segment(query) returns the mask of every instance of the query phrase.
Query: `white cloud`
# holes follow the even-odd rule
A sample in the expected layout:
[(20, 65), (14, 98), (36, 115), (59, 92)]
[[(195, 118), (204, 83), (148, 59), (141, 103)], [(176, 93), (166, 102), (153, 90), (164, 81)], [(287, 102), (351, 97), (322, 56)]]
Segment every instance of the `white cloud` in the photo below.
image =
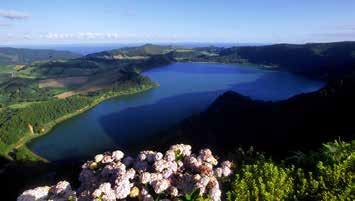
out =
[(1, 17), (13, 20), (26, 19), (30, 17), (30, 14), (23, 12), (11, 10), (0, 10), (0, 17)]
[(66, 40), (71, 39), (90, 40), (94, 40), (99, 39), (106, 40), (116, 40), (124, 38), (131, 38), (135, 36), (131, 34), (125, 34), (125, 35), (117, 33), (112, 33), (94, 32), (81, 32), (77, 33), (50, 33), (42, 34), (38, 37), (42, 39), (55, 40)]

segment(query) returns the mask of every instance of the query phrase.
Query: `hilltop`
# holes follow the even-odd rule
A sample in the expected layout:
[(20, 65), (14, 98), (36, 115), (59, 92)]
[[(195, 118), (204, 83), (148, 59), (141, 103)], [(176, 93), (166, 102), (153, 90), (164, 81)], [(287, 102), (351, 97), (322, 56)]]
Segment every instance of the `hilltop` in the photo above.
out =
[(355, 42), (335, 42), (333, 43), (311, 43), (296, 45), (298, 44), (280, 44), (260, 46), (246, 46), (226, 48), (211, 47), (203, 48), (195, 48), (194, 51), (204, 51), (212, 55), (197, 55), (188, 59), (192, 61), (231, 63), (248, 63), (260, 65), (270, 69), (287, 71), (325, 80), (338, 77), (344, 74), (352, 71), (355, 67)]
[(67, 51), (54, 50), (44, 49), (39, 50), (39, 49), (14, 48), (7, 47), (0, 47), (0, 65), (17, 65), (30, 64), (37, 61), (61, 60), (64, 59), (71, 59), (80, 57), (81, 55)]

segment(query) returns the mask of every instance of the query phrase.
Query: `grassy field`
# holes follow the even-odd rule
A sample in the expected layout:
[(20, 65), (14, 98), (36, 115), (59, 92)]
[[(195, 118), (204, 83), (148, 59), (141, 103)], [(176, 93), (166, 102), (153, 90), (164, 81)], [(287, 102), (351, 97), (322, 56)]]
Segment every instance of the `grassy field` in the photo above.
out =
[(21, 103), (17, 103), (9, 105), (8, 107), (12, 109), (21, 109), (29, 106), (35, 103), (40, 103), (38, 102), (25, 102)]
[(86, 76), (78, 76), (74, 77), (70, 77), (58, 78), (53, 78), (41, 80), (39, 82), (39, 88), (58, 88), (67, 87), (83, 84), (87, 82), (88, 81), (88, 77)]

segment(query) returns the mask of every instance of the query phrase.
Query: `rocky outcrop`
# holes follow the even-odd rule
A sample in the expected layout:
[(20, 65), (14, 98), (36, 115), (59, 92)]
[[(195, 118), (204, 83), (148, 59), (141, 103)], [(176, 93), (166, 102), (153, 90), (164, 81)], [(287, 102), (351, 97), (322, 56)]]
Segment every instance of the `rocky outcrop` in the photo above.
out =
[(201, 149), (198, 154), (192, 154), (190, 145), (178, 144), (172, 146), (164, 153), (149, 150), (140, 152), (136, 158), (125, 156), (123, 152), (118, 150), (111, 153), (97, 154), (93, 160), (85, 162), (82, 166), (82, 170), (79, 176), (80, 186), (76, 191), (72, 190), (69, 183), (65, 181), (61, 181), (57, 185), (53, 186), (38, 187), (34, 189), (25, 191), (18, 197), (17, 201), (53, 200), (57, 201), (62, 200), (92, 200), (96, 201), (101, 200), (108, 201), (121, 200), (127, 198), (146, 201), (158, 199), (163, 200), (175, 200), (193, 192), (197, 192), (202, 197), (209, 197), (212, 201), (217, 201), (221, 200), (220, 178), (229, 178), (232, 172), (232, 163), (229, 161), (225, 161), (219, 164), (217, 159), (213, 155), (210, 149)]

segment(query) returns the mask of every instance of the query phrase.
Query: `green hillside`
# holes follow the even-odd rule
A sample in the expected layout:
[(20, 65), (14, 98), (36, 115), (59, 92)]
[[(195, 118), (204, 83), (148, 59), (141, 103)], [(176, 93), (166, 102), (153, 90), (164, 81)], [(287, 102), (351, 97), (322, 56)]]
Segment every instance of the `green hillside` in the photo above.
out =
[(54, 60), (69, 59), (76, 58), (80, 57), (80, 55), (68, 51), (50, 50), (45, 49), (41, 50), (33, 49), (18, 48), (0, 47), (0, 64), (4, 65), (11, 64), (30, 64), (36, 61), (43, 61)]
[(209, 61), (229, 63), (250, 63), (262, 65), (269, 68), (276, 68), (278, 69), (320, 78), (326, 78), (340, 76), (345, 73), (354, 70), (355, 66), (355, 42), (338, 42), (334, 43), (311, 43), (302, 45), (286, 44), (282, 44), (263, 46), (237, 47), (222, 49), (217, 52), (219, 56), (204, 58)]

